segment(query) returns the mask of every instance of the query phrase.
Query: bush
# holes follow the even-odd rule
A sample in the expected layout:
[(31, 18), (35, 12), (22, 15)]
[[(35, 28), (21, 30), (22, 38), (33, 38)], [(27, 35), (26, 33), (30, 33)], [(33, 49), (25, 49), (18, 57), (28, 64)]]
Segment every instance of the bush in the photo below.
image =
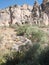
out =
[[(49, 47), (47, 47), (43, 49), (40, 45), (39, 42), (38, 44), (36, 43), (37, 44), (33, 44), (33, 46), (32, 46), (27, 50), (29, 51), (24, 52), (24, 50), (19, 51), (15, 52), (14, 51), (9, 54), (6, 54), (4, 57), (5, 60), (6, 58), (6, 61), (2, 59), (4, 58), (1, 59), (3, 60), (1, 64), (0, 65), (46, 65), (47, 62), (47, 65), (49, 65), (49, 61), (48, 63), (49, 59), (48, 61), (49, 57)], [(41, 45), (42, 45), (42, 44), (41, 43)], [(24, 46), (23, 45), (23, 47), (24, 47)], [(44, 61), (45, 61), (45, 62), (44, 63)]]
[[(24, 35), (26, 37), (32, 41), (32, 43), (35, 43), (30, 46), (27, 45), (21, 46), (20, 50), (16, 52), (17, 51), (11, 51), (13, 52), (9, 51), (10, 52), (6, 54), (1, 57), (0, 58), (0, 65), (49, 65), (49, 61), (48, 63), (49, 59), (49, 47), (48, 49), (46, 45), (46, 47), (44, 46), (45, 43), (48, 44), (48, 40), (49, 38), (47, 34), (48, 33), (43, 32), (45, 31), (39, 30), (41, 29), (36, 26), (25, 25), (21, 26), (17, 27), (19, 28), (15, 28), (15, 30), (17, 33), (17, 35), (22, 36)], [(44, 44), (42, 44), (43, 42)], [(29, 48), (29, 49), (28, 50), (28, 48)]]
[(40, 65), (49, 65), (49, 46), (47, 47), (43, 50), (39, 56), (39, 61)]
[(45, 32), (41, 30), (37, 27), (30, 26), (30, 28), (29, 26), (27, 30), (26, 31), (26, 37), (30, 39), (31, 39), (32, 42), (36, 42), (34, 41), (39, 42), (48, 42), (48, 36), (46, 32), (45, 34)]
[(1, 58), (0, 56), (0, 65), (4, 65), (6, 62), (6, 60), (3, 55)]
[(25, 34), (27, 29), (29, 25), (21, 25), (23, 26), (19, 26), (19, 28), (15, 31), (17, 31), (17, 35), (22, 36)]
[(48, 37), (47, 32), (46, 34), (43, 30), (39, 30), (41, 29), (36, 26), (24, 25), (19, 27), (18, 27), (16, 31), (17, 31), (17, 35), (19, 36), (23, 36), (24, 35), (25, 36), (33, 42), (42, 42), (45, 43), (43, 42), (47, 43), (48, 41)]

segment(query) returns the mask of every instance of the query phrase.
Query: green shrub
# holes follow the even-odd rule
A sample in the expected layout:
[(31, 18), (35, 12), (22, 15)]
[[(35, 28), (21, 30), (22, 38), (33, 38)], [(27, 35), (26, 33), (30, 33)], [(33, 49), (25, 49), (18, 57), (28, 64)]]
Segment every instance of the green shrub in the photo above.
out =
[(6, 62), (6, 60), (3, 55), (1, 58), (0, 56), (0, 65), (4, 65)]
[[(17, 35), (22, 36), (24, 35), (26, 37), (32, 41), (32, 43), (35, 43), (31, 45), (33, 46), (28, 46), (29, 45), (25, 46), (27, 45), (21, 46), (21, 50), (20, 50), (16, 52), (17, 51), (11, 51), (13, 52), (9, 51), (9, 53), (7, 53), (1, 57), (0, 58), (0, 65), (46, 65), (46, 63), (48, 63), (47, 65), (49, 65), (49, 64), (48, 60), (49, 62), (49, 52), (48, 48), (46, 46), (47, 49), (45, 49), (45, 46), (44, 46), (45, 43), (48, 44), (48, 40), (49, 38), (47, 34), (48, 33), (43, 32), (45, 31), (39, 30), (41, 29), (36, 26), (24, 25), (21, 26), (17, 27), (19, 28), (15, 28), (15, 30), (17, 33)], [(46, 61), (45, 63), (43, 62)], [(43, 42), (44, 44), (42, 44)], [(27, 48), (29, 47), (29, 49)], [(44, 47), (44, 48), (43, 49), (43, 47)], [(26, 50), (27, 50), (27, 51), (26, 52)], [(45, 60), (44, 61), (44, 59), (45, 59)], [(47, 58), (47, 61), (46, 60)], [(40, 61), (39, 62), (39, 60), (40, 60)]]
[(17, 35), (19, 36), (23, 36), (23, 35), (30, 39), (33, 43), (34, 42), (36, 41), (37, 42), (41, 42), (39, 41), (44, 42), (48, 42), (48, 37), (47, 32), (46, 34), (43, 30), (39, 30), (41, 29), (36, 26), (24, 25), (19, 27), (14, 31), (17, 31)]
[(19, 28), (15, 31), (17, 31), (17, 35), (22, 36), (25, 34), (27, 29), (29, 25), (21, 25), (23, 26), (19, 26)]
[(43, 50), (39, 56), (39, 60), (38, 60), (40, 64), (41, 65), (49, 65), (49, 46), (47, 47)]
[(26, 37), (30, 39), (31, 39), (32, 42), (36, 41), (37, 42), (48, 42), (48, 36), (46, 32), (45, 34), (45, 32), (41, 30), (37, 27), (29, 26), (31, 27), (28, 27), (27, 31), (26, 29)]
[[(48, 62), (48, 64), (47, 65), (49, 64), (49, 62), (47, 61), (49, 59), (49, 47), (46, 47), (46, 49), (45, 48), (43, 50), (39, 43), (38, 44), (36, 43), (36, 44), (34, 44), (33, 46), (30, 47), (28, 51), (25, 52), (22, 50), (22, 51), (15, 52), (14, 51), (9, 54), (7, 54), (2, 58), (2, 61), (1, 61), (2, 63), (0, 65), (46, 65), (45, 63)], [(44, 63), (44, 59), (46, 60), (46, 62)], [(3, 59), (6, 59), (6, 61), (4, 60)], [(43, 45), (41, 44), (41, 45)], [(47, 59), (47, 60), (46, 59)]]

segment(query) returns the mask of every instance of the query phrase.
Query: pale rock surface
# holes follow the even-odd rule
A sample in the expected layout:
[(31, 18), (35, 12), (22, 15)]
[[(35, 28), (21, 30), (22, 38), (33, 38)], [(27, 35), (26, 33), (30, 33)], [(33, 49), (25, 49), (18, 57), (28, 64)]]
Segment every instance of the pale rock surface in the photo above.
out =
[[(0, 10), (0, 26), (9, 26), (10, 22), (13, 24), (21, 25), (24, 24), (28, 23), (31, 24), (40, 24), (41, 25), (40, 21), (38, 21), (42, 18), (40, 17), (43, 17), (42, 22), (43, 23), (46, 25), (48, 25), (49, 23), (49, 0), (43, 0), (43, 3), (41, 5), (37, 4), (39, 3), (35, 1), (34, 6), (32, 6), (25, 4), (21, 6), (17, 5), (11, 6), (11, 10), (9, 10), (10, 7)], [(44, 12), (42, 16), (41, 13), (41, 12)], [(45, 19), (46, 17), (46, 21)], [(44, 3), (45, 3), (45, 4), (44, 5)], [(46, 13), (46, 14), (45, 15), (45, 13)]]
[(42, 13), (43, 17), (42, 15), (43, 23), (46, 25), (48, 25), (48, 17), (46, 13)]

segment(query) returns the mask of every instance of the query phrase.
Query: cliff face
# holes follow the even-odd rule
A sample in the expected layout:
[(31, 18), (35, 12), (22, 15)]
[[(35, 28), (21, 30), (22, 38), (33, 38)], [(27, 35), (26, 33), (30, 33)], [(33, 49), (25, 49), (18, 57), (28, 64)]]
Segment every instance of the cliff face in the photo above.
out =
[[(40, 5), (35, 1), (34, 6), (32, 6), (24, 4), (23, 6), (19, 6), (15, 5), (7, 8), (3, 10), (0, 10), (0, 26), (5, 26), (3, 25), (8, 26), (10, 25), (8, 24), (15, 24), (20, 25), (28, 23), (31, 24), (37, 24), (42, 25), (40, 24), (48, 25), (49, 24), (48, 20), (49, 22), (48, 17), (49, 19), (49, 1), (46, 0), (43, 0), (43, 3)], [(46, 1), (48, 2), (44, 3)]]
[(11, 22), (11, 24), (15, 24), (15, 23), (19, 25), (22, 25), (20, 24), (24, 23), (25, 19), (26, 21), (30, 15), (32, 8), (32, 6), (29, 6), (25, 4), (26, 5), (20, 6), (15, 6), (17, 5), (13, 6), (12, 6), (3, 10), (0, 10), (0, 21), (1, 23), (0, 24), (2, 25), (6, 24), (4, 25), (9, 25)]
[(49, 0), (43, 0), (43, 3), (41, 5), (42, 9), (48, 16), (49, 18)]

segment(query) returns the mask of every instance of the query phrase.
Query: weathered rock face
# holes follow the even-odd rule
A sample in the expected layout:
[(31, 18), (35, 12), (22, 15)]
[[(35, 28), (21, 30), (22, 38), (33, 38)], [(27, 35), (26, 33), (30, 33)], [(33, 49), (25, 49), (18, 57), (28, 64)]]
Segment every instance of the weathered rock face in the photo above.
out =
[(42, 17), (42, 22), (46, 25), (48, 25), (49, 24), (48, 21), (48, 17), (46, 13), (42, 12), (41, 16), (42, 15), (41, 19)]
[(10, 16), (8, 8), (4, 10), (0, 10), (0, 26), (8, 25), (6, 26), (10, 25), (8, 23), (10, 20)]
[[(35, 1), (32, 12), (33, 23), (41, 25), (41, 24), (46, 25), (48, 25), (49, 24), (48, 20), (49, 21), (49, 19), (48, 19), (49, 17), (48, 18), (49, 15), (49, 14), (47, 14), (49, 11), (49, 10), (46, 10), (45, 12), (45, 5), (40, 6), (36, 1)], [(44, 0), (43, 4), (45, 2)], [(47, 6), (46, 8), (48, 8)], [(43, 6), (43, 7), (42, 8), (42, 6)]]
[(43, 3), (41, 5), (42, 9), (48, 16), (49, 18), (49, 0), (43, 0)]
[(30, 17), (31, 9), (32, 11), (32, 6), (29, 6), (25, 4), (26, 5), (20, 6), (15, 6), (17, 5), (4, 9), (5, 10), (0, 10), (0, 18), (1, 26), (4, 25), (9, 25), (9, 23), (13, 24), (17, 23), (15, 24), (22, 25), (23, 22), (24, 24), (26, 20), (27, 22), (29, 15)]
[[(15, 5), (7, 8), (3, 10), (0, 10), (0, 26), (9, 26), (9, 24), (15, 24), (20, 25), (28, 23), (31, 24), (37, 24), (42, 25), (40, 24), (48, 25), (49, 24), (48, 20), (49, 22), (49, 0), (43, 0), (43, 2), (40, 6), (35, 0), (34, 6), (32, 6), (25, 4), (23, 6), (19, 6)], [(42, 14), (43, 14), (43, 15), (42, 16)]]

